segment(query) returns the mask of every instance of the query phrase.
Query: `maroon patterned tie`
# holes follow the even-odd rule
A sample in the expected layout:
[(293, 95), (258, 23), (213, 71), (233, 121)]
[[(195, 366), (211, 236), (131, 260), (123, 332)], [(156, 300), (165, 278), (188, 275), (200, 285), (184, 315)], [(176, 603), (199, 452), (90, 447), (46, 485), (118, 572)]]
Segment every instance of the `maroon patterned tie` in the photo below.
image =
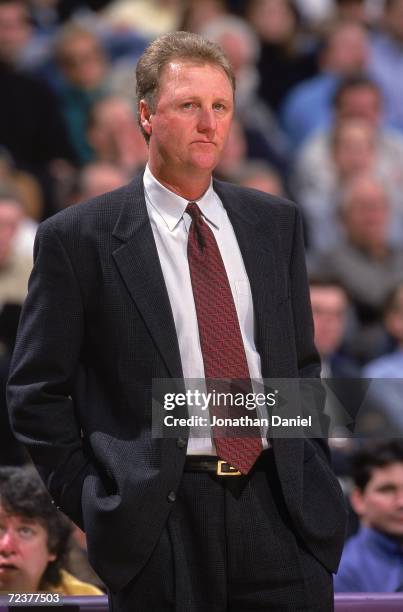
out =
[[(242, 389), (243, 395), (253, 391), (237, 314), (224, 264), (213, 232), (203, 218), (198, 205), (194, 202), (190, 202), (185, 211), (191, 216), (192, 222), (189, 230), (188, 245), (188, 259), (199, 329), (199, 333), (205, 373), (209, 392), (211, 389), (212, 379), (233, 379)], [(218, 456), (244, 474), (249, 472), (262, 450), (262, 443), (259, 427), (247, 427), (247, 435), (237, 436), (231, 435), (221, 436), (219, 429), (213, 427), (213, 435)], [(256, 418), (256, 411), (232, 406), (228, 414), (232, 418), (246, 415), (251, 418)], [(210, 408), (210, 413), (218, 415), (216, 407)]]

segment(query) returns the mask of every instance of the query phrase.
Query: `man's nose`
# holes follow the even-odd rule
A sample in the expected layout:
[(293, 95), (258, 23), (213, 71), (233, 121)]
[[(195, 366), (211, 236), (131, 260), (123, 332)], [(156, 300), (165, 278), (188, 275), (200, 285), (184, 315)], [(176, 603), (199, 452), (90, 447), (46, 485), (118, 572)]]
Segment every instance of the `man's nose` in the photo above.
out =
[(11, 555), (16, 552), (17, 546), (16, 539), (14, 535), (11, 531), (6, 531), (0, 538), (0, 555), (6, 557)]
[(200, 111), (198, 125), (199, 131), (206, 132), (214, 132), (216, 128), (216, 118), (214, 110), (206, 108), (205, 109), (201, 108)]

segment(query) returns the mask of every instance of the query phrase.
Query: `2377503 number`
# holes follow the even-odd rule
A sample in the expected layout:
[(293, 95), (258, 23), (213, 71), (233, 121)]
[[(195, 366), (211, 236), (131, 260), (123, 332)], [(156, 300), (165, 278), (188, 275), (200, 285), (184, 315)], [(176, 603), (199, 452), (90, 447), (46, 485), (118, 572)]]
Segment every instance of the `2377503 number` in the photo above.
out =
[(57, 593), (50, 593), (43, 592), (39, 593), (8, 593), (8, 603), (15, 605), (34, 605), (39, 606), (44, 605), (48, 605), (63, 606), (63, 596)]

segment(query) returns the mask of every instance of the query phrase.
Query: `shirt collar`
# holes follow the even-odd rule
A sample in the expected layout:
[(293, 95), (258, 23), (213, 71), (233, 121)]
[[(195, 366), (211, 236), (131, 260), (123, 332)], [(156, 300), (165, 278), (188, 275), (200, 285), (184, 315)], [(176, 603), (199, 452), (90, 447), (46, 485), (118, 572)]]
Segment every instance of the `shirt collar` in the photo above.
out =
[(361, 527), (361, 532), (366, 540), (370, 542), (377, 547), (381, 549), (385, 550), (391, 554), (396, 554), (403, 555), (403, 548), (402, 544), (391, 536), (388, 535), (369, 527)]
[[(147, 164), (143, 178), (146, 195), (151, 205), (164, 221), (170, 231), (173, 231), (183, 216), (188, 203), (188, 200), (174, 193), (159, 182), (152, 174), (148, 164)], [(222, 219), (222, 215), (224, 210), (222, 204), (214, 191), (211, 180), (208, 188), (201, 198), (194, 201), (197, 203), (204, 217), (219, 229)]]

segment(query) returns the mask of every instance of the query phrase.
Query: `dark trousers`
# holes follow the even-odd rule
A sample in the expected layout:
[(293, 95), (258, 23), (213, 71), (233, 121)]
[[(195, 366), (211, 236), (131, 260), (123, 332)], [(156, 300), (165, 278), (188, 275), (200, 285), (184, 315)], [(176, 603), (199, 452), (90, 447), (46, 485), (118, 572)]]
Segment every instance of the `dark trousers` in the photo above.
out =
[(333, 590), (331, 574), (307, 551), (297, 539), (283, 501), (280, 485), (271, 455), (269, 452), (265, 471), (255, 471), (246, 477), (219, 477), (205, 473), (185, 473), (168, 521), (150, 558), (141, 572), (120, 593), (110, 594), (110, 604), (112, 612), (225, 612), (290, 611), (329, 612), (333, 610)]

